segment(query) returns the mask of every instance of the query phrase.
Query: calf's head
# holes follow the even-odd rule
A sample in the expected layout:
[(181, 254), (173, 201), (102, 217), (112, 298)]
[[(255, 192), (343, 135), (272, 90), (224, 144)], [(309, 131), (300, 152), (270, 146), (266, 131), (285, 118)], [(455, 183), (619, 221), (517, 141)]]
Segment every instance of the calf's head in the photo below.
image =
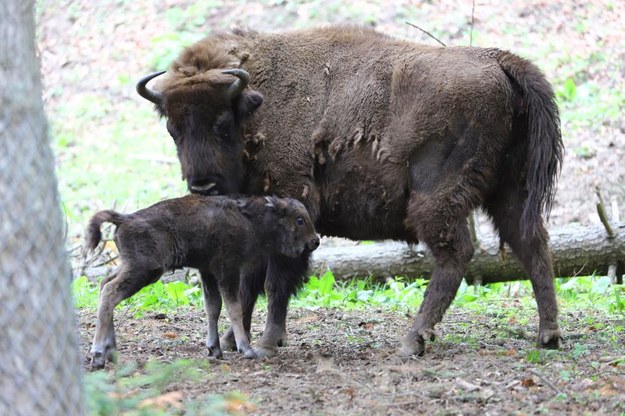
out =
[(277, 245), (276, 249), (279, 253), (288, 257), (300, 257), (303, 253), (313, 251), (319, 246), (320, 241), (309, 215), (305, 207), (300, 201), (290, 198), (281, 198), (265, 196), (266, 206), (272, 210), (275, 217), (277, 217), (277, 221), (274, 220), (272, 225), (277, 233), (276, 241)]
[(138, 81), (137, 90), (140, 95), (155, 104), (157, 110), (162, 116), (167, 118), (167, 128), (175, 143), (181, 165), (182, 179), (186, 181), (190, 192), (207, 195), (227, 194), (239, 192), (244, 174), (243, 159), (244, 140), (243, 129), (246, 121), (262, 103), (263, 98), (260, 93), (246, 89), (249, 79), (248, 73), (241, 69), (215, 69), (201, 72), (195, 68), (178, 68), (163, 79), (160, 88), (154, 90), (147, 87), (147, 83), (164, 72), (151, 74)]

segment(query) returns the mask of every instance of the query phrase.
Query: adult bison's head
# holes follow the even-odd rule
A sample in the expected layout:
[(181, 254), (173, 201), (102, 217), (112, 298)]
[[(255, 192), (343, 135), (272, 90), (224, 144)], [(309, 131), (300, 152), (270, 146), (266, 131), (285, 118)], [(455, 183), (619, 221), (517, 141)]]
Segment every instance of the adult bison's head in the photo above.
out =
[(244, 140), (243, 129), (246, 121), (262, 103), (264, 97), (259, 93), (246, 88), (250, 75), (242, 69), (215, 69), (203, 72), (182, 68), (165, 76), (157, 89), (151, 89), (147, 87), (148, 82), (165, 72), (159, 72), (146, 76), (137, 83), (137, 91), (144, 98), (154, 103), (158, 112), (167, 119), (167, 128), (175, 143), (182, 170), (182, 176), (191, 192), (209, 195), (226, 194), (239, 192), (244, 174), (243, 159)]

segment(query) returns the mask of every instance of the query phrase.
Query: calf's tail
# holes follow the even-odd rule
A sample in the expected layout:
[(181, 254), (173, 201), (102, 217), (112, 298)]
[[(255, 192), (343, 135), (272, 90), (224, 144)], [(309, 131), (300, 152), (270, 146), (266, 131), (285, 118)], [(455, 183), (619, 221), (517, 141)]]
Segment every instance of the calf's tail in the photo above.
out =
[(123, 223), (127, 216), (112, 210), (106, 210), (96, 213), (90, 220), (87, 229), (85, 238), (86, 242), (86, 249), (92, 250), (96, 248), (101, 239), (101, 225), (105, 222), (113, 223), (117, 226)]
[(521, 96), (516, 99), (521, 102), (516, 111), (515, 117), (525, 117), (527, 122), (527, 152), (525, 165), (527, 168), (525, 188), (527, 193), (521, 217), (521, 226), (523, 236), (527, 238), (537, 234), (540, 225), (542, 213), (548, 218), (554, 200), (558, 176), (560, 172), (563, 156), (564, 148), (561, 136), (559, 112), (552, 87), (543, 74), (536, 66), (527, 60), (505, 51), (500, 51), (497, 58), (499, 64), (513, 85), (516, 92)]

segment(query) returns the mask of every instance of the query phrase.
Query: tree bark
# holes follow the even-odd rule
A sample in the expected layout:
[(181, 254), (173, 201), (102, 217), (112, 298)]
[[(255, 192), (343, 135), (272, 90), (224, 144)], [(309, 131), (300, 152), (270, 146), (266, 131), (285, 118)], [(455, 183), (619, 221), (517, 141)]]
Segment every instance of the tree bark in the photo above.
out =
[(64, 249), (64, 228), (62, 223), (52, 155), (47, 135), (43, 107), (39, 63), (36, 54), (33, 0), (3, 0), (0, 5), (0, 274), (2, 281), (0, 288), (0, 352), (0, 415), (37, 415), (41, 414), (82, 415), (79, 356), (70, 286), (71, 277)]
[[(428, 278), (434, 266), (434, 259), (426, 248), (421, 244), (412, 248), (405, 243), (395, 242), (377, 243), (335, 247), (322, 247), (313, 253), (312, 272), (322, 273), (329, 268), (337, 279), (371, 276), (379, 281), (388, 277), (402, 276), (410, 278), (422, 276)], [(568, 277), (595, 273), (607, 276), (609, 265), (617, 265), (617, 276), (622, 276), (625, 271), (625, 222), (611, 224), (615, 237), (609, 238), (604, 227), (600, 225), (586, 227), (572, 226), (550, 230), (550, 244), (554, 262), (555, 276)], [(483, 283), (524, 279), (528, 276), (506, 245), (504, 261), (500, 254), (498, 237), (479, 240), (475, 253), (466, 270), (465, 277), (469, 282), (479, 281)]]

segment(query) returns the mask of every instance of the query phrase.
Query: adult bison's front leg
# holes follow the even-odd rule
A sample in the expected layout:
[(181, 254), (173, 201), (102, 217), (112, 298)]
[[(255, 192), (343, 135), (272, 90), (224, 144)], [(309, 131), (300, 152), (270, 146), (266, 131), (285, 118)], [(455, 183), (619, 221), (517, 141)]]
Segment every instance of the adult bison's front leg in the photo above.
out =
[(265, 288), (268, 299), (268, 312), (265, 330), (260, 340), (257, 344), (257, 355), (262, 356), (271, 356), (277, 354), (277, 347), (286, 345), (286, 321), (287, 309), (290, 296), (296, 293), (305, 280), (311, 253), (304, 253), (300, 258), (291, 258), (283, 256), (275, 256), (270, 259), (265, 282)]

